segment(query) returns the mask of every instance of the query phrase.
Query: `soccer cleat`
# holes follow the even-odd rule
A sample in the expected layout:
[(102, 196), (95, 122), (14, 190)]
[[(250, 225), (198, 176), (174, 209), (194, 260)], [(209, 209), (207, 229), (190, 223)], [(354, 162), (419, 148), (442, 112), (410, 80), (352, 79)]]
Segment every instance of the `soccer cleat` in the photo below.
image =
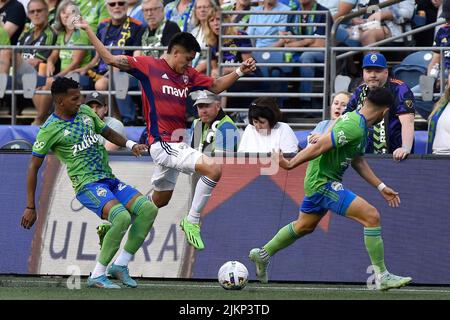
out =
[(128, 267), (126, 266), (121, 266), (113, 264), (109, 267), (108, 272), (108, 274), (112, 277), (121, 280), (123, 284), (131, 288), (136, 288), (137, 286), (137, 282), (130, 277)]
[(203, 250), (205, 246), (201, 238), (200, 231), (200, 227), (198, 224), (194, 224), (190, 223), (187, 219), (187, 217), (185, 217), (180, 223), (180, 225), (181, 229), (185, 232), (188, 243), (198, 250)]
[(249, 259), (255, 263), (256, 267), (256, 273), (258, 280), (262, 283), (268, 283), (268, 274), (267, 269), (269, 262), (269, 260), (265, 261), (260, 257), (260, 253), (261, 249), (257, 248), (255, 248), (250, 251), (249, 255)]
[(104, 237), (111, 227), (111, 225), (109, 224), (103, 224), (98, 226), (97, 227), (97, 233), (99, 237), (99, 241), (100, 249), (101, 249)]
[(412, 277), (403, 277), (395, 275), (390, 273), (386, 273), (386, 274), (379, 277), (380, 278), (377, 277), (376, 285), (378, 290), (388, 290), (394, 288), (399, 288), (404, 286), (408, 284), (412, 281)]
[(96, 278), (88, 277), (87, 282), (88, 287), (91, 288), (113, 289), (120, 289), (122, 288), (118, 285), (109, 280), (106, 275), (102, 275)]

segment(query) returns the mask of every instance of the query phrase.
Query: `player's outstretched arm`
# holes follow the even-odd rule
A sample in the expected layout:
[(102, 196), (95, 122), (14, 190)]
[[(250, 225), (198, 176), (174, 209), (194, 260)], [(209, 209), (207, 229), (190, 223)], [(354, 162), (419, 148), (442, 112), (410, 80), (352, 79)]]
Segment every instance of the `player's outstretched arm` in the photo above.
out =
[(217, 94), (218, 94), (227, 89), (237, 81), (241, 77), (256, 70), (256, 62), (253, 58), (249, 58), (243, 62), (240, 67), (236, 69), (236, 71), (225, 75), (215, 80), (212, 86), (208, 90)]
[(37, 175), (40, 168), (43, 162), (44, 158), (37, 157), (33, 155), (29, 164), (27, 178), (27, 198), (26, 207), (22, 216), (20, 224), (23, 228), (30, 229), (36, 221), (37, 217), (35, 202), (35, 193), (37, 182)]
[(295, 157), (290, 160), (285, 159), (282, 154), (277, 152), (273, 152), (273, 159), (279, 163), (280, 167), (284, 169), (289, 170), (293, 169), (302, 164), (306, 162), (314, 159), (333, 148), (331, 133), (323, 135), (315, 144), (313, 144), (299, 152)]
[(111, 53), (97, 37), (87, 22), (80, 17), (76, 21), (75, 19), (73, 23), (75, 27), (83, 29), (87, 34), (93, 46), (95, 47), (98, 54), (103, 60), (106, 64), (111, 65), (118, 68), (123, 71), (126, 71), (130, 69), (130, 66), (128, 62), (127, 56), (123, 55), (112, 55)]
[(139, 144), (131, 140), (127, 140), (120, 135), (120, 134), (108, 127), (106, 127), (101, 134), (105, 139), (119, 146), (123, 147), (127, 147), (134, 155), (138, 157), (141, 156), (142, 151), (143, 152), (147, 152), (148, 150), (148, 146), (144, 144)]
[(355, 157), (352, 162), (352, 166), (358, 174), (362, 177), (371, 185), (377, 188), (388, 203), (392, 207), (398, 207), (401, 201), (398, 192), (385, 185), (375, 174), (363, 156)]

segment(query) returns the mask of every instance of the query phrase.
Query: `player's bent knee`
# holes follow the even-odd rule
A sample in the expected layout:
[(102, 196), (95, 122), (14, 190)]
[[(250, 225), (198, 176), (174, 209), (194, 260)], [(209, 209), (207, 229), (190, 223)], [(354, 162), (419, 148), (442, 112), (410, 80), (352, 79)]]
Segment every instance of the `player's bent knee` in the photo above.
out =
[(122, 230), (127, 230), (131, 223), (131, 216), (129, 212), (124, 210), (117, 215), (112, 222), (114, 224), (112, 225), (116, 225)]
[(212, 176), (210, 178), (217, 182), (218, 181), (220, 180), (222, 173), (222, 166), (220, 164), (214, 163), (211, 168), (212, 170), (211, 174)]
[(315, 231), (316, 225), (313, 225), (305, 224), (301, 222), (295, 222), (294, 224), (294, 228), (297, 235), (299, 236), (303, 236), (311, 233)]
[(366, 227), (374, 227), (379, 226), (380, 222), (380, 216), (378, 210), (374, 207), (370, 207), (367, 211), (364, 217), (364, 223)]

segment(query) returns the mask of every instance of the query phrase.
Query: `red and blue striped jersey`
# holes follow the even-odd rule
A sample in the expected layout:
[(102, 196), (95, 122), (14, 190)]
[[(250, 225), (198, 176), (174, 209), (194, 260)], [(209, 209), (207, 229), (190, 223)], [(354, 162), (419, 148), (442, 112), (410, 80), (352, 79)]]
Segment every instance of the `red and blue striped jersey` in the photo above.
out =
[(179, 142), (181, 138), (179, 134), (172, 135), (175, 130), (185, 129), (186, 100), (191, 91), (202, 90), (207, 89), (212, 86), (214, 79), (200, 73), (190, 66), (184, 74), (180, 74), (174, 71), (167, 63), (164, 59), (157, 59), (147, 56), (132, 57), (128, 56), (128, 62), (132, 69), (127, 72), (139, 80), (141, 85), (142, 95), (143, 114), (147, 127), (149, 145), (156, 141)]

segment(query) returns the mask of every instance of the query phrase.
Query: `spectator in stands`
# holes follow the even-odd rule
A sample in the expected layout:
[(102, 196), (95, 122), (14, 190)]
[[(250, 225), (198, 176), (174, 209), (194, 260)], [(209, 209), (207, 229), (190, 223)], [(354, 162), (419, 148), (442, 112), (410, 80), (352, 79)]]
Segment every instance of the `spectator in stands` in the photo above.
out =
[[(37, 50), (40, 45), (51, 46), (55, 44), (57, 38), (55, 33), (48, 23), (48, 4), (43, 0), (30, 0), (27, 6), (27, 13), (31, 23), (31, 28), (23, 32), (18, 41), (18, 45), (36, 46), (36, 49), (25, 49), (21, 51), (21, 57), (38, 71), (41, 69), (46, 70), (46, 62), (52, 50)], [(46, 76), (45, 72), (42, 72), (41, 76)], [(43, 67), (39, 67), (42, 63)]]
[[(450, 0), (444, 0), (443, 5), (443, 9), (440, 17), (446, 19), (446, 24), (445, 24), (439, 28), (434, 40), (433, 46), (438, 47), (448, 47), (450, 39)], [(435, 51), (429, 64), (428, 69), (428, 75), (432, 74), (433, 68), (437, 66), (439, 70), (441, 59), (440, 51)], [(450, 51), (444, 51), (444, 72), (448, 75), (447, 83), (449, 83), (450, 77), (450, 73), (447, 72), (450, 67)]]
[[(11, 55), (10, 51), (5, 49), (6, 50), (0, 50), (0, 74), (8, 74), (9, 72), (10, 63), (9, 63)], [(0, 19), (0, 45), (10, 45), (10, 40), (9, 35), (5, 29), (4, 30), (4, 25), (2, 21)]]
[(334, 97), (331, 104), (330, 111), (330, 119), (319, 122), (308, 137), (308, 143), (312, 144), (317, 142), (320, 137), (324, 134), (327, 133), (337, 118), (341, 116), (345, 109), (351, 97), (351, 93), (344, 91), (337, 93)]
[[(259, 15), (251, 15), (249, 22), (249, 26), (247, 30), (248, 35), (257, 36), (278, 35), (286, 31), (286, 26), (281, 26), (278, 24), (284, 24), (288, 22), (288, 17), (286, 14), (272, 15), (257, 14)], [(278, 2), (278, 0), (264, 0), (262, 5), (257, 7), (252, 11), (263, 11), (267, 12), (286, 11), (290, 11), (290, 7)], [(263, 38), (255, 38), (255, 47), (281, 47), (285, 45), (283, 39)], [(268, 24), (268, 26), (253, 26), (250, 24)]]
[[(16, 0), (0, 0), (0, 17), (1, 27), (7, 34), (9, 38), (9, 44), (14, 45), (16, 44), (19, 37), (23, 30), (26, 21), (26, 17), (25, 10), (22, 4)], [(11, 59), (12, 51), (10, 50), (1, 50), (0, 57), (2, 59), (0, 63), (0, 74), (2, 73), (9, 74), (10, 63)]]
[[(66, 49), (54, 49), (47, 60), (46, 71), (47, 80), (43, 90), (50, 90), (52, 83), (56, 77), (63, 77), (88, 64), (91, 59), (91, 55), (89, 50), (74, 50), (70, 49), (71, 46), (90, 45), (89, 39), (84, 31), (74, 28), (72, 22), (75, 17), (80, 15), (80, 10), (71, 0), (63, 0), (58, 7), (56, 18), (55, 30), (58, 34), (56, 44), (57, 45), (69, 47)], [(37, 115), (32, 125), (39, 125), (43, 124), (48, 115), (49, 111), (51, 107), (52, 99), (51, 95), (34, 94), (33, 101), (37, 111)], [(56, 74), (58, 58), (60, 62), (60, 72)]]
[[(444, 51), (444, 70), (440, 67), (441, 59), (441, 51), (434, 51), (428, 67), (427, 73), (428, 77), (422, 82), (422, 86), (419, 84), (412, 88), (412, 92), (416, 93), (439, 91), (440, 85), (443, 85), (445, 89), (446, 84), (441, 84), (440, 79), (441, 71), (443, 71), (445, 77), (447, 77), (447, 86), (450, 81), (450, 74), (448, 70), (450, 67), (450, 51)], [(433, 46), (438, 47), (449, 47), (448, 41), (450, 40), (450, 1), (443, 1), (443, 9), (440, 17), (446, 19), (446, 24), (445, 24), (439, 28), (434, 39)], [(430, 114), (437, 99), (432, 99), (429, 101), (424, 101), (422, 97), (418, 97), (416, 100), (416, 109), (421, 116), (426, 119), (430, 117)]]
[[(345, 25), (340, 25), (338, 29), (336, 39), (350, 46), (357, 46), (361, 44), (366, 45), (389, 37), (398, 35), (403, 32), (411, 30), (411, 25), (410, 21), (413, 17), (415, 6), (414, 0), (406, 0), (375, 12), (368, 13), (361, 17), (352, 19), (352, 27), (345, 29)], [(371, 1), (351, 0), (342, 0), (339, 4), (339, 8), (338, 12), (334, 17), (335, 21), (339, 17), (344, 15), (350, 13), (353, 8), (362, 9), (373, 4)], [(406, 39), (397, 39), (394, 43), (405, 43), (413, 41), (409, 35)], [(384, 2), (388, 0), (380, 0), (379, 3)]]
[[(225, 3), (220, 7), (224, 11), (250, 11), (251, 7), (251, 0), (237, 0), (234, 2)], [(230, 20), (229, 18), (230, 23), (239, 23), (248, 24), (251, 16), (250, 12), (247, 14), (240, 14), (230, 15)], [(245, 31), (246, 30), (248, 26), (246, 25), (240, 25), (242, 26), (238, 26), (238, 28)]]
[(24, 28), (26, 21), (26, 15), (25, 10), (22, 4), (16, 0), (0, 0), (0, 19), (3, 23), (3, 29), (8, 33), (10, 40), (11, 45), (15, 45), (18, 39)]
[[(429, 24), (433, 23), (437, 21), (438, 13), (438, 9), (442, 2), (442, 0), (416, 0), (417, 6), (416, 10), (416, 14), (420, 15), (420, 14), (424, 15), (425, 19), (424, 23)], [(427, 47), (432, 46), (435, 33), (435, 29), (428, 29), (414, 35), (413, 36), (415, 39), (415, 43), (417, 47), (423, 46)]]
[(194, 105), (197, 106), (199, 118), (194, 120), (192, 127), (192, 132), (191, 147), (198, 150), (203, 153), (206, 152), (216, 152), (221, 151), (236, 152), (238, 145), (238, 138), (239, 134), (236, 126), (232, 119), (222, 110), (219, 96), (207, 90), (193, 92), (192, 95), (195, 93), (195, 101)]
[[(144, 28), (139, 21), (127, 16), (127, 5), (126, 1), (112, 0), (106, 0), (107, 8), (111, 17), (101, 22), (98, 27), (97, 32), (97, 36), (105, 46), (137, 46), (141, 45), (141, 39)], [(95, 89), (99, 91), (107, 90), (109, 80), (108, 65), (101, 59), (99, 54), (97, 53), (90, 63), (81, 69), (77, 70), (81, 74), (86, 74), (94, 80), (95, 84)], [(120, 117), (125, 125), (134, 125), (136, 118), (136, 108), (130, 96), (128, 96), (124, 99), (115, 99), (120, 113), (114, 112), (115, 116)], [(111, 51), (113, 55), (117, 55), (126, 54), (132, 56), (134, 51), (120, 49)], [(129, 88), (133, 88), (137, 87), (137, 81), (129, 81)], [(119, 69), (113, 69), (115, 73)]]
[(56, 19), (56, 11), (58, 6), (61, 1), (62, 0), (46, 0), (46, 2), (48, 6), (48, 24), (53, 27), (54, 24)]
[(284, 153), (296, 153), (298, 150), (298, 141), (295, 134), (288, 124), (279, 121), (281, 118), (281, 112), (276, 100), (271, 97), (262, 97), (254, 100), (249, 109), (249, 125), (246, 127), (241, 139), (238, 150), (240, 152), (249, 152), (268, 153), (274, 150), (280, 150)]
[(164, 9), (162, 0), (142, 0), (142, 7), (147, 25), (147, 27), (144, 31), (141, 38), (141, 46), (146, 47), (146, 48), (135, 52), (135, 55), (139, 55), (152, 56), (158, 59), (165, 52), (163, 51), (149, 49), (152, 47), (156, 47), (167, 46), (173, 35), (181, 31), (177, 24), (171, 21), (165, 20), (163, 8)]
[[(326, 40), (327, 39), (317, 38), (317, 36), (326, 36), (326, 28), (322, 26), (308, 26), (304, 27), (290, 27), (285, 34), (306, 35), (312, 38), (299, 39), (282, 39), (284, 46), (296, 48), (300, 47), (311, 48), (311, 47), (324, 48)], [(294, 53), (293, 58), (294, 62), (307, 63), (324, 63), (325, 51), (308, 51), (301, 53)], [(302, 15), (296, 15), (295, 22), (300, 23), (326, 23), (326, 15), (318, 14), (304, 14)], [(328, 11), (328, 9), (320, 5), (314, 0), (300, 0), (301, 11)], [(303, 77), (311, 78), (315, 76), (317, 67), (300, 67), (300, 76)], [(300, 84), (300, 93), (313, 93), (313, 83), (310, 81), (302, 81)], [(305, 97), (301, 99), (301, 104), (311, 106), (311, 98)]]
[(332, 17), (337, 14), (340, 0), (317, 0), (317, 3), (326, 8), (330, 11)]
[(450, 154), (450, 87), (447, 87), (443, 95), (440, 99), (435, 105), (434, 108), (429, 117), (428, 135), (427, 154)]
[[(398, 36), (412, 29), (411, 22), (415, 9), (415, 0), (405, 0), (387, 7), (373, 13), (364, 21), (363, 30), (360, 36), (360, 43), (364, 46), (392, 37)], [(412, 36), (407, 37), (393, 40), (394, 44), (411, 42)], [(374, 23), (375, 27), (369, 27), (369, 23)], [(379, 0), (380, 4), (388, 0)]]
[[(220, 73), (219, 66), (219, 52), (218, 41), (220, 30), (220, 17), (221, 15), (219, 7), (213, 7), (210, 11), (207, 18), (208, 22), (205, 34), (207, 46), (211, 48), (211, 76), (216, 77), (234, 72), (234, 67), (223, 67)], [(240, 63), (252, 57), (251, 52), (245, 51), (222, 50), (222, 63)], [(249, 92), (258, 90), (261, 86), (261, 82), (245, 81), (241, 81), (232, 85), (227, 91), (230, 92)], [(231, 48), (238, 47), (252, 47), (250, 39), (230, 38), (222, 39), (222, 46)], [(224, 107), (229, 104), (240, 106), (247, 105), (253, 101), (246, 98), (224, 98), (222, 100), (222, 106)], [(224, 27), (222, 30), (224, 35), (246, 35), (245, 31), (241, 30), (237, 27)], [(259, 68), (254, 72), (246, 76), (248, 77), (263, 77)], [(197, 70), (206, 70), (206, 61), (197, 67)], [(223, 22), (229, 24), (231, 18), (229, 15), (225, 15)]]
[(193, 21), (194, 9), (194, 2), (196, 1), (190, 0), (176, 0), (167, 4), (164, 9), (166, 19), (177, 23), (180, 28), (183, 32), (191, 32), (194, 27)]
[[(220, 76), (218, 66), (219, 52), (218, 41), (220, 30), (220, 10), (218, 7), (211, 9), (207, 17), (208, 23), (205, 31), (206, 43), (211, 49), (211, 60), (212, 70), (211, 72), (212, 76), (216, 77)], [(223, 50), (222, 53), (223, 58), (222, 63), (239, 63), (247, 59), (252, 57), (251, 52), (239, 51), (227, 51)], [(223, 47), (251, 47), (252, 45), (250, 39), (228, 38), (223, 40)], [(227, 27), (223, 29), (223, 35), (246, 35), (246, 33), (236, 27)], [(234, 67), (232, 68), (222, 68), (222, 74), (227, 74), (234, 71)], [(228, 23), (230, 18), (229, 16), (225, 16), (224, 23)]]
[[(94, 91), (94, 92), (88, 95), (85, 100), (85, 104), (91, 107), (94, 111), (105, 124), (111, 129), (120, 134), (123, 138), (127, 139), (125, 128), (123, 124), (118, 120), (112, 117), (107, 116), (109, 110), (107, 102), (105, 96), (98, 92)], [(102, 137), (101, 135), (98, 135), (100, 143), (104, 145), (107, 151), (115, 151), (120, 149), (120, 146), (116, 145)]]
[(145, 19), (143, 10), (142, 9), (142, 1), (140, 0), (127, 0), (128, 4), (128, 9), (127, 13), (129, 17), (133, 18), (140, 21), (144, 27), (147, 24)]
[[(74, 0), (75, 4), (80, 8), (81, 15), (90, 25), (93, 30), (97, 30), (97, 28), (100, 22), (109, 17), (109, 14), (106, 7), (106, 0)], [(127, 0), (122, 0), (125, 1)]]
[(369, 91), (379, 87), (384, 87), (390, 90), (395, 98), (395, 104), (390, 106), (389, 114), (370, 131), (370, 137), (366, 151), (368, 153), (392, 153), (394, 160), (399, 161), (406, 158), (412, 151), (414, 139), (414, 119), (415, 113), (414, 98), (413, 94), (406, 84), (398, 80), (388, 78), (388, 70), (385, 57), (381, 53), (365, 54), (363, 61), (363, 75), (364, 83), (358, 87), (352, 96), (345, 112), (349, 112), (362, 107)]
[[(202, 49), (206, 49), (206, 43), (205, 32), (207, 27), (208, 21), (208, 14), (212, 8), (215, 10), (217, 6), (213, 0), (195, 0), (193, 22), (195, 26), (191, 32), (194, 36), (200, 45)], [(207, 64), (203, 63), (204, 67), (197, 68), (197, 65), (202, 61), (206, 61), (207, 56), (205, 51), (200, 52), (202, 53), (197, 53), (196, 56), (192, 62), (192, 66), (200, 72), (206, 72), (206, 65)]]

